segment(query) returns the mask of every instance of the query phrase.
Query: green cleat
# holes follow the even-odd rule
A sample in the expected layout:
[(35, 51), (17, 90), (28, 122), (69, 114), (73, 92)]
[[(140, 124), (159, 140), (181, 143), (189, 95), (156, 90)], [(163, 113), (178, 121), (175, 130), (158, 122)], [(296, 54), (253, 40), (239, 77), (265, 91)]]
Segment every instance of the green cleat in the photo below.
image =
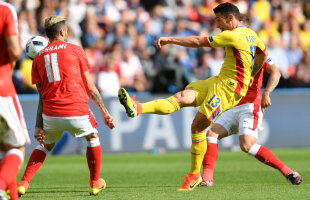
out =
[(25, 194), (29, 187), (29, 183), (27, 181), (21, 180), (18, 185), (18, 189), (17, 187), (19, 197), (20, 197)]
[(134, 96), (132, 99), (124, 88), (120, 88), (118, 92), (118, 97), (120, 102), (124, 107), (128, 116), (129, 117), (133, 118), (140, 114), (141, 106), (138, 102), (135, 101)]
[(90, 195), (96, 195), (102, 190), (106, 188), (106, 183), (104, 179), (101, 178), (96, 181), (90, 181), (90, 192), (89, 190)]

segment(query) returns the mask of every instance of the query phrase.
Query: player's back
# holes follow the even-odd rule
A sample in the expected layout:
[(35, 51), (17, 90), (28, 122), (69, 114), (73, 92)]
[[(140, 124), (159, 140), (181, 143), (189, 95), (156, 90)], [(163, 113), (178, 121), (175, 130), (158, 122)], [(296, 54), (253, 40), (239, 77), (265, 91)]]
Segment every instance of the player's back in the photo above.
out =
[(16, 12), (13, 7), (13, 6), (7, 3), (1, 2), (0, 3), (0, 57), (0, 96), (11, 96), (16, 94), (15, 88), (13, 84), (12, 77), (12, 69), (9, 56), (8, 47), (6, 40), (6, 37), (13, 35), (17, 35), (17, 17)]
[(89, 65), (84, 52), (81, 48), (75, 45), (60, 41), (49, 44), (48, 46), (38, 53), (33, 63), (32, 76), (33, 85), (41, 83), (41, 93), (43, 104), (43, 113), (48, 116), (81, 116), (89, 113), (88, 98), (82, 75), (85, 71), (89, 70)]

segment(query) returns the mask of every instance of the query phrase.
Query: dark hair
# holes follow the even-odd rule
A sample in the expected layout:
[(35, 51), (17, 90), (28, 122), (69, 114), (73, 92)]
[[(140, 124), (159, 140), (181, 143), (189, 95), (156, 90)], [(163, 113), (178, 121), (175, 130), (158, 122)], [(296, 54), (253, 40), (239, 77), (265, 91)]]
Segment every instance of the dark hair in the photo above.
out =
[(216, 15), (218, 13), (224, 15), (226, 17), (230, 14), (234, 15), (238, 21), (239, 19), (240, 21), (240, 13), (238, 7), (237, 7), (234, 5), (230, 3), (226, 2), (227, 3), (223, 3), (214, 8), (213, 10)]
[(244, 24), (248, 26), (250, 24), (250, 20), (248, 16), (244, 14), (241, 14), (240, 17), (240, 21)]
[(45, 29), (47, 37), (50, 39), (55, 39), (59, 34), (61, 29), (65, 26), (66, 26), (66, 22), (65, 20), (63, 21), (58, 22), (51, 26)]

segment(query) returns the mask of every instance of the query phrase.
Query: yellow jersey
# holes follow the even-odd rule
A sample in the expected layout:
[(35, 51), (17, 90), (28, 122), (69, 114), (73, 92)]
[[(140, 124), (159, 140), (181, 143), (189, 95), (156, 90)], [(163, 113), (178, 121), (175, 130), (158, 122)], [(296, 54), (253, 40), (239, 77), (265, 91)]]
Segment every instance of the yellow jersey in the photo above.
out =
[(208, 47), (225, 47), (225, 51), (226, 55), (220, 72), (218, 76), (226, 85), (238, 94), (242, 96), (246, 95), (249, 83), (250, 83), (251, 73), (253, 69), (254, 57), (256, 53), (261, 53), (266, 50), (265, 46), (261, 39), (257, 35), (254, 31), (244, 26), (240, 26), (231, 31), (227, 30), (220, 33), (214, 36), (204, 37)]

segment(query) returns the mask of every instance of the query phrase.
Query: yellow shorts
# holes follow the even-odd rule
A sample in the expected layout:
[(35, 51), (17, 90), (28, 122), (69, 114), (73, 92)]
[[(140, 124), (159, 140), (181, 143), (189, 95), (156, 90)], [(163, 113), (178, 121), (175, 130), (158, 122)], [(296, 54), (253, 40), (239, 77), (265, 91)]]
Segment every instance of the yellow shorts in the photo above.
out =
[(192, 83), (186, 86), (186, 89), (191, 88), (195, 91), (196, 95), (196, 107), (200, 105), (199, 112), (205, 115), (209, 120), (209, 121), (214, 122), (222, 113), (238, 104), (242, 97), (242, 96), (229, 89), (225, 83), (220, 80), (218, 76), (214, 76), (205, 80), (200, 80)]

